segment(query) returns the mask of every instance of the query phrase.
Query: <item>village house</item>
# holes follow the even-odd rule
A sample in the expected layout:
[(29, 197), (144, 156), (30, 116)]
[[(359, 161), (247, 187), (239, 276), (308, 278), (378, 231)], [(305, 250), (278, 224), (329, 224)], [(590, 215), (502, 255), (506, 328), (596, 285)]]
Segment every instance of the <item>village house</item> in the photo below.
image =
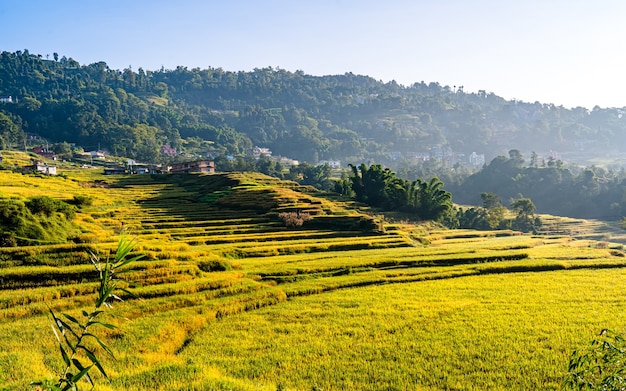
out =
[(318, 162), (317, 166), (320, 166), (327, 165), (334, 169), (342, 168), (341, 167), (341, 162), (338, 160), (322, 160)]
[(176, 156), (177, 154), (177, 149), (172, 147), (168, 145), (163, 145), (161, 148), (161, 153), (166, 156)]
[(251, 152), (252, 156), (256, 159), (258, 159), (262, 156), (271, 157), (272, 155), (272, 151), (268, 148), (263, 148), (256, 146), (251, 150)]
[(124, 167), (116, 166), (118, 167), (105, 167), (104, 170), (104, 175), (118, 175), (127, 174), (128, 172), (128, 170)]
[(283, 165), (290, 166), (297, 166), (299, 165), (299, 161), (285, 157), (280, 157), (279, 159), (278, 157), (278, 162)]
[(477, 154), (476, 152), (472, 152), (469, 157), (469, 164), (475, 167), (480, 167), (484, 165), (485, 163), (485, 155), (483, 154)]
[(33, 160), (33, 164), (29, 166), (24, 167), (24, 171), (31, 172), (39, 172), (48, 175), (57, 175), (57, 166), (55, 165), (48, 165), (47, 163), (35, 160)]
[(54, 152), (48, 150), (43, 147), (36, 147), (32, 149), (32, 152), (49, 159), (56, 160), (56, 157)]
[(86, 152), (83, 154), (90, 157), (93, 159), (105, 159), (106, 157), (105, 153), (101, 151), (89, 151), (91, 152)]
[(169, 170), (170, 173), (207, 173), (211, 174), (215, 173), (214, 162), (205, 160), (196, 161), (181, 163), (172, 164)]

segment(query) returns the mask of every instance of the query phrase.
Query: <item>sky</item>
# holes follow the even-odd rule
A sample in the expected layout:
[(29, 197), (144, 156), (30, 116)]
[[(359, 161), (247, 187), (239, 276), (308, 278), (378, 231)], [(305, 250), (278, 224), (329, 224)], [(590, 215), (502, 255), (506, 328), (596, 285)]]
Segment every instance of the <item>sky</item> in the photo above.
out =
[(268, 66), (315, 75), (355, 73), (386, 82), (393, 80), (405, 86), (418, 82), (436, 82), (443, 86), (463, 86), (465, 92), (487, 91), (507, 99), (577, 107), (626, 107), (626, 1), (619, 0), (315, 0), (108, 0), (0, 0), (0, 51), (25, 50), (52, 59), (55, 52), (84, 64), (105, 61), (111, 69), (156, 70), (185, 66), (189, 68), (221, 68), (228, 71), (247, 71)]

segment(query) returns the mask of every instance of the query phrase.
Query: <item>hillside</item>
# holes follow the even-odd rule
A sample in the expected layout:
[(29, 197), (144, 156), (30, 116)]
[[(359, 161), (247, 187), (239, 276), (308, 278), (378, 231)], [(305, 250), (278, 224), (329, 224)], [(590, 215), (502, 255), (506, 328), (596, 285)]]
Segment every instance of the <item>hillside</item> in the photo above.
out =
[[(148, 70), (127, 68), (123, 70), (110, 69), (104, 61), (86, 65), (64, 56), (50, 60), (25, 51), (0, 53), (0, 95), (13, 100), (0, 104), (0, 133), (5, 145), (23, 147), (25, 134), (41, 137), (50, 143), (69, 142), (88, 150), (105, 149), (116, 155), (147, 161), (163, 160), (160, 147), (167, 144), (181, 152), (219, 156), (244, 155), (254, 146), (269, 148), (274, 154), (312, 163), (322, 160), (340, 160), (343, 164), (370, 161), (389, 165), (412, 164), (427, 157), (443, 160), (449, 168), (458, 163), (468, 166), (470, 154), (485, 155), (487, 161), (512, 149), (519, 149), (529, 154), (534, 150), (543, 161), (552, 158), (591, 164), (614, 162), (621, 158), (619, 147), (624, 141), (626, 122), (621, 108), (568, 109), (543, 102), (507, 101), (487, 91), (465, 93), (462, 87), (419, 82), (409, 86), (381, 82), (368, 77), (350, 73), (320, 77), (275, 68), (262, 68), (249, 72), (233, 72), (219, 68), (189, 69), (182, 64), (175, 69)], [(483, 165), (479, 159), (472, 162), (476, 168)]]
[[(213, 175), (161, 175), (103, 176), (100, 171), (63, 163), (64, 177), (43, 177), (0, 170), (0, 197), (16, 200), (45, 195), (62, 201), (85, 196), (93, 201), (80, 207), (72, 221), (82, 230), (67, 243), (0, 248), (0, 376), (11, 389), (24, 389), (30, 379), (50, 376), (59, 365), (53, 336), (48, 325), (47, 308), (77, 314), (93, 299), (96, 275), (89, 260), (89, 252), (107, 258), (122, 231), (130, 232), (138, 242), (137, 252), (146, 256), (127, 277), (139, 285), (132, 290), (143, 300), (129, 298), (115, 309), (131, 320), (112, 319), (122, 330), (106, 334), (119, 360), (105, 360), (113, 382), (97, 378), (99, 390), (182, 389), (230, 390), (323, 389), (470, 389), (558, 389), (569, 353), (601, 328), (620, 329), (626, 321), (623, 313), (626, 259), (622, 244), (574, 239), (566, 235), (531, 236), (509, 231), (445, 230), (429, 224), (416, 225), (369, 216), (366, 209), (311, 188), (254, 173), (229, 173)], [(287, 228), (279, 216), (280, 212), (307, 213), (313, 218), (296, 228)], [(23, 159), (23, 154), (7, 154), (4, 160)]]

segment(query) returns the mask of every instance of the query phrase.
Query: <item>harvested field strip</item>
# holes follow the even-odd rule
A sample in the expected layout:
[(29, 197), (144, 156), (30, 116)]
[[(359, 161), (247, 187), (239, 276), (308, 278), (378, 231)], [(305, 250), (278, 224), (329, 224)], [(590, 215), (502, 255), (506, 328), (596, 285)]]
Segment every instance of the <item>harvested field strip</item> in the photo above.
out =
[[(0, 290), (20, 288), (54, 286), (70, 284), (78, 284), (97, 280), (97, 274), (92, 265), (78, 265), (80, 266), (65, 267), (61, 268), (48, 266), (41, 266), (36, 268), (29, 266), (0, 269)], [(192, 277), (199, 274), (199, 268), (194, 264), (177, 264), (175, 265), (170, 263), (159, 267), (141, 268), (137, 271), (129, 273), (125, 276), (127, 280), (140, 284), (154, 284), (171, 279), (180, 280), (180, 275), (188, 275)]]
[[(249, 233), (240, 234), (234, 233), (220, 237), (213, 236), (206, 240), (204, 244), (212, 244), (235, 243), (244, 242), (246, 246), (253, 242), (256, 244), (266, 242), (282, 243), (285, 242), (295, 242), (292, 244), (310, 244), (314, 247), (319, 240), (323, 239), (325, 243), (331, 243), (339, 241), (343, 242), (346, 238), (350, 238), (352, 243), (356, 241), (369, 239), (370, 241), (373, 236), (364, 236), (361, 232), (339, 231), (286, 231), (283, 229), (275, 231), (264, 231), (257, 234)], [(399, 237), (389, 238), (384, 239), (377, 237), (377, 242), (387, 242), (391, 240), (399, 240)]]
[(225, 225), (230, 226), (249, 226), (251, 227), (256, 225), (268, 223), (270, 221), (266, 218), (252, 218), (230, 219), (223, 219), (223, 215), (221, 219), (205, 219), (191, 220), (182, 218), (178, 220), (169, 222), (164, 219), (154, 218), (154, 222), (147, 220), (142, 223), (144, 229), (173, 229), (194, 228), (198, 228), (221, 227)]
[(315, 273), (307, 275), (300, 275), (284, 277), (279, 286), (284, 289), (288, 297), (315, 294), (331, 290), (351, 288), (363, 286), (393, 283), (404, 283), (464, 277), (475, 275), (521, 273), (543, 272), (563, 270), (590, 269), (603, 269), (626, 268), (626, 260), (609, 260), (604, 262), (546, 262), (542, 261), (536, 262), (514, 262), (506, 261), (496, 264), (492, 263), (478, 265), (472, 264), (442, 267), (395, 269), (391, 271), (384, 268), (349, 268), (328, 273)]
[(186, 227), (178, 228), (154, 230), (141, 230), (142, 234), (150, 235), (165, 234), (178, 238), (193, 237), (211, 234), (212, 236), (221, 235), (227, 236), (235, 234), (250, 234), (254, 233), (263, 234), (268, 234), (274, 232), (283, 232), (285, 231), (284, 227), (277, 226), (273, 227), (267, 225), (263, 226), (255, 225), (223, 225), (204, 228), (190, 228)]
[(274, 242), (262, 243), (249, 242), (235, 243), (226, 243), (222, 246), (213, 249), (224, 257), (233, 258), (266, 257), (275, 256), (283, 254), (295, 254), (316, 252), (341, 251), (350, 251), (368, 249), (372, 249), (406, 247), (412, 246), (401, 238), (389, 238), (385, 240), (380, 240), (372, 241), (364, 238), (361, 240), (342, 241), (334, 243), (329, 239), (330, 244), (325, 241), (314, 244), (306, 242), (302, 243), (278, 243)]
[(96, 289), (96, 283), (82, 283), (62, 286), (39, 288), (8, 290), (0, 291), (0, 309), (9, 309), (9, 308), (26, 306), (33, 303), (38, 303), (49, 302), (68, 299), (84, 295), (93, 295)]
[[(26, 290), (0, 291), (0, 311), (0, 317), (15, 317), (21, 314), (28, 315), (45, 313), (45, 308), (42, 304), (53, 301), (64, 309), (70, 309), (91, 299), (97, 287), (96, 283), (83, 283), (79, 284), (65, 285), (41, 288), (33, 288)], [(162, 283), (152, 286), (137, 287), (132, 290), (144, 300), (153, 303), (153, 299), (162, 298), (175, 301), (192, 294), (204, 293), (204, 301), (222, 297), (244, 294), (248, 292), (256, 291), (262, 288), (259, 283), (251, 280), (241, 280), (242, 273), (221, 273), (217, 275), (195, 279), (182, 282)], [(21, 307), (25, 311), (14, 311), (16, 307)], [(127, 300), (131, 300), (133, 298), (121, 296)]]
[(469, 256), (465, 257), (453, 256), (441, 258), (433, 257), (426, 257), (403, 261), (395, 259), (379, 260), (363, 260), (359, 259), (352, 262), (346, 259), (342, 259), (341, 266), (328, 264), (323, 266), (318, 263), (313, 264), (308, 267), (304, 262), (300, 263), (295, 267), (285, 266), (279, 271), (258, 274), (265, 279), (274, 279), (276, 277), (325, 272), (334, 272), (344, 270), (347, 268), (373, 268), (380, 269), (403, 268), (416, 268), (450, 266), (468, 264), (487, 263), (509, 261), (517, 261), (529, 258), (526, 253), (518, 252), (507, 252), (496, 255), (475, 257)]
[(222, 295), (216, 291), (214, 297), (211, 292), (206, 293), (202, 291), (169, 297), (168, 295), (159, 296), (146, 301), (134, 301), (132, 307), (127, 315), (130, 318), (144, 317), (152, 314), (192, 307), (197, 307), (200, 313), (212, 313), (217, 317), (233, 314), (281, 302), (286, 300), (286, 294), (279, 288), (263, 286), (258, 284), (245, 287), (235, 287), (227, 288), (221, 293), (231, 293)]
[(395, 247), (387, 248), (352, 250), (348, 252), (340, 251), (333, 251), (287, 255), (272, 257), (262, 257), (241, 259), (237, 261), (243, 269), (252, 273), (257, 273), (269, 270), (273, 273), (277, 270), (291, 270), (299, 267), (313, 269), (320, 267), (326, 268), (355, 267), (353, 266), (387, 263), (415, 262), (416, 260), (443, 259), (474, 258), (498, 256), (506, 256), (514, 254), (525, 254), (527, 251), (511, 250), (494, 252), (487, 250), (481, 252), (465, 247), (461, 249), (438, 247)]

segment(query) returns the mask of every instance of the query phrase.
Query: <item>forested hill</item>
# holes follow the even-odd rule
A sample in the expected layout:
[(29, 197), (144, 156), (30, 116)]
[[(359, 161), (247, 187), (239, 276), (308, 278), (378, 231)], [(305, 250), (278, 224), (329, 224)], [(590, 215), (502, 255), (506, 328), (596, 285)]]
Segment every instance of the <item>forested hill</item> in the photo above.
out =
[(549, 104), (508, 101), (489, 92), (465, 93), (462, 88), (422, 82), (408, 86), (380, 82), (370, 77), (351, 74), (318, 77), (276, 68), (263, 68), (248, 72), (231, 72), (219, 68), (191, 69), (181, 66), (172, 70), (110, 69), (105, 62), (84, 65), (64, 56), (34, 55), (26, 51), (0, 53), (0, 97), (12, 96), (12, 102), (0, 103), (0, 134), (5, 145), (18, 146), (26, 134), (38, 135), (51, 142), (68, 141), (90, 150), (99, 147), (117, 155), (132, 157), (145, 161), (160, 161), (160, 146), (168, 144), (180, 151), (211, 152), (215, 155), (238, 155), (255, 146), (270, 148), (274, 154), (310, 162), (325, 159), (333, 159), (356, 163), (366, 161), (383, 163), (399, 156), (413, 156), (437, 146), (468, 155), (473, 152), (486, 155), (488, 160), (513, 148), (546, 154), (551, 150), (563, 152), (583, 149), (606, 154), (626, 141), (626, 118), (622, 118), (623, 108), (566, 109)]

